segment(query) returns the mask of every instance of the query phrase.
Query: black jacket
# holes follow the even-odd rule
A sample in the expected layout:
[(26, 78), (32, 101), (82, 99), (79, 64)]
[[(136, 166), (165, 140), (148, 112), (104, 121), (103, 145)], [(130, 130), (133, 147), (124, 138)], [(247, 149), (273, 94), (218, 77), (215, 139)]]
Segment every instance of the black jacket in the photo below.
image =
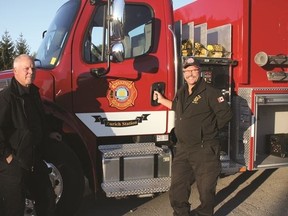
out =
[(190, 145), (188, 146), (199, 144), (205, 141), (214, 139), (218, 137), (218, 131), (222, 128), (229, 122), (232, 117), (232, 113), (229, 104), (225, 100), (223, 96), (219, 90), (206, 83), (201, 77), (198, 82), (194, 87), (191, 95), (188, 94), (188, 88), (187, 84), (180, 88), (174, 100), (173, 101), (172, 108), (175, 112), (175, 131), (177, 139), (179, 144), (186, 145)]
[[(19, 162), (20, 166), (30, 171), (36, 161), (41, 158), (41, 155), (44, 148), (43, 146), (45, 142), (47, 135), (45, 125), (45, 113), (43, 108), (41, 99), (38, 91), (38, 87), (32, 84), (30, 87), (30, 94), (33, 99), (33, 110), (37, 112), (38, 117), (42, 133), (43, 136), (39, 137), (36, 144), (35, 138), (40, 134), (35, 134), (35, 130), (32, 130), (29, 124), (29, 120), (27, 116), (27, 109), (25, 112), (23, 95), (20, 94), (19, 88), (17, 82), (14, 77), (13, 77), (9, 86), (5, 89), (0, 92), (0, 160), (3, 160), (11, 154), (13, 154), (14, 158)], [(37, 124), (38, 127), (38, 121)]]

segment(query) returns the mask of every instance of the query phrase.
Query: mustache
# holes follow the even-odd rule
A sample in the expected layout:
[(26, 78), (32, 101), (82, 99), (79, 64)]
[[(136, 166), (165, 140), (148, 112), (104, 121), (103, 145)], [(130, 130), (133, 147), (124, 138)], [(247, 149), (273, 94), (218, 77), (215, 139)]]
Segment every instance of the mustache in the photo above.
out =
[(198, 77), (194, 75), (187, 75), (186, 78), (191, 78), (189, 77), (196, 78)]

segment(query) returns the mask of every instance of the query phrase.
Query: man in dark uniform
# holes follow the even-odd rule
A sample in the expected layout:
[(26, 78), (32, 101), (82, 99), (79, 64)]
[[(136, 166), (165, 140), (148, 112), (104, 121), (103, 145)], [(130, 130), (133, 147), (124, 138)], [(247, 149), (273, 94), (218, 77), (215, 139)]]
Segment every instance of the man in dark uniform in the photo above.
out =
[[(43, 155), (48, 137), (46, 127), (45, 115), (38, 89), (33, 83), (35, 76), (34, 62), (32, 58), (24, 54), (15, 58), (13, 66), (14, 77), (11, 79), (11, 83), (7, 88), (0, 92), (0, 186), (0, 200), (2, 207), (0, 207), (1, 215), (8, 216), (19, 216), (24, 215), (26, 191), (29, 191), (35, 201), (35, 207), (37, 215), (42, 216), (50, 216), (54, 215), (55, 203), (55, 194), (51, 184), (47, 165), (43, 162)], [(61, 134), (54, 132), (49, 134), (50, 138), (61, 140)]]
[(230, 107), (219, 90), (209, 85), (200, 76), (200, 68), (198, 63), (192, 58), (188, 58), (183, 65), (183, 73), (185, 81), (185, 85), (177, 92), (175, 99), (171, 101), (163, 97), (159, 92), (155, 91), (154, 97), (161, 104), (175, 111), (175, 131), (177, 139), (176, 152), (172, 166), (172, 177), (169, 195), (171, 205), (174, 211), (174, 216), (186, 216), (191, 215), (189, 199), (191, 191), (191, 185), (196, 181), (197, 187), (199, 192), (201, 205), (192, 211), (193, 215), (206, 216), (211, 216), (214, 212), (214, 201), (215, 197), (217, 180), (221, 171), (220, 154), (220, 143), (218, 137), (218, 131), (226, 125), (232, 117), (232, 115)]

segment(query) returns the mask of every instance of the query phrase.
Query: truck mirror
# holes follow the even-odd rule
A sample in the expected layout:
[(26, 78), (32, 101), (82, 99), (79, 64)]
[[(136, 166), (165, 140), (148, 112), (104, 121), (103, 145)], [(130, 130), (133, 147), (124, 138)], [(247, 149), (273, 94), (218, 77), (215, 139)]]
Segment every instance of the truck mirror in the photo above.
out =
[(44, 30), (42, 34), (42, 38), (43, 40), (47, 31), (46, 29), (45, 32)]
[(125, 53), (124, 52), (124, 47), (122, 43), (123, 42), (118, 42), (114, 43), (111, 47), (111, 53), (113, 57), (113, 60), (119, 62), (123, 62), (124, 60)]
[[(110, 50), (110, 54), (108, 54), (112, 56), (112, 60), (116, 62), (123, 62), (124, 60), (124, 46), (121, 41), (124, 39), (124, 12), (125, 4), (124, 0), (108, 0), (107, 15), (108, 13), (108, 28), (107, 32), (110, 34), (107, 43)], [(110, 56), (109, 56), (107, 60), (107, 68), (94, 68), (90, 71), (92, 75), (96, 77), (100, 77), (106, 75), (110, 70)], [(93, 4), (94, 0), (90, 0), (90, 3)]]
[(111, 34), (111, 38), (112, 42), (115, 41), (119, 41), (124, 39), (124, 10), (125, 4), (124, 0), (114, 0), (112, 4), (112, 10)]

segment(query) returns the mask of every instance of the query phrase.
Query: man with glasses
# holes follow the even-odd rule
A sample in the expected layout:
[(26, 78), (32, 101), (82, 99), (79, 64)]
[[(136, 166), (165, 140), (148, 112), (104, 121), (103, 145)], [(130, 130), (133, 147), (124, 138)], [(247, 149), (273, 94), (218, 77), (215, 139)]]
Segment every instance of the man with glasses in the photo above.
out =
[[(188, 58), (183, 65), (183, 76), (185, 80), (185, 85), (178, 91), (176, 96), (173, 101), (168, 100), (157, 91), (154, 92), (154, 99), (157, 99), (159, 103), (175, 111), (175, 131), (177, 139), (176, 152), (172, 166), (172, 177), (169, 195), (171, 205), (174, 211), (174, 216), (187, 216), (191, 215), (208, 216), (213, 215), (217, 180), (221, 171), (220, 152), (220, 143), (218, 135), (218, 131), (226, 125), (232, 117), (232, 113), (229, 105), (219, 90), (213, 87), (204, 80), (200, 75), (200, 65), (192, 58)], [(196, 182), (200, 197), (201, 204), (190, 213), (190, 206), (189, 199), (191, 191), (191, 185)]]

